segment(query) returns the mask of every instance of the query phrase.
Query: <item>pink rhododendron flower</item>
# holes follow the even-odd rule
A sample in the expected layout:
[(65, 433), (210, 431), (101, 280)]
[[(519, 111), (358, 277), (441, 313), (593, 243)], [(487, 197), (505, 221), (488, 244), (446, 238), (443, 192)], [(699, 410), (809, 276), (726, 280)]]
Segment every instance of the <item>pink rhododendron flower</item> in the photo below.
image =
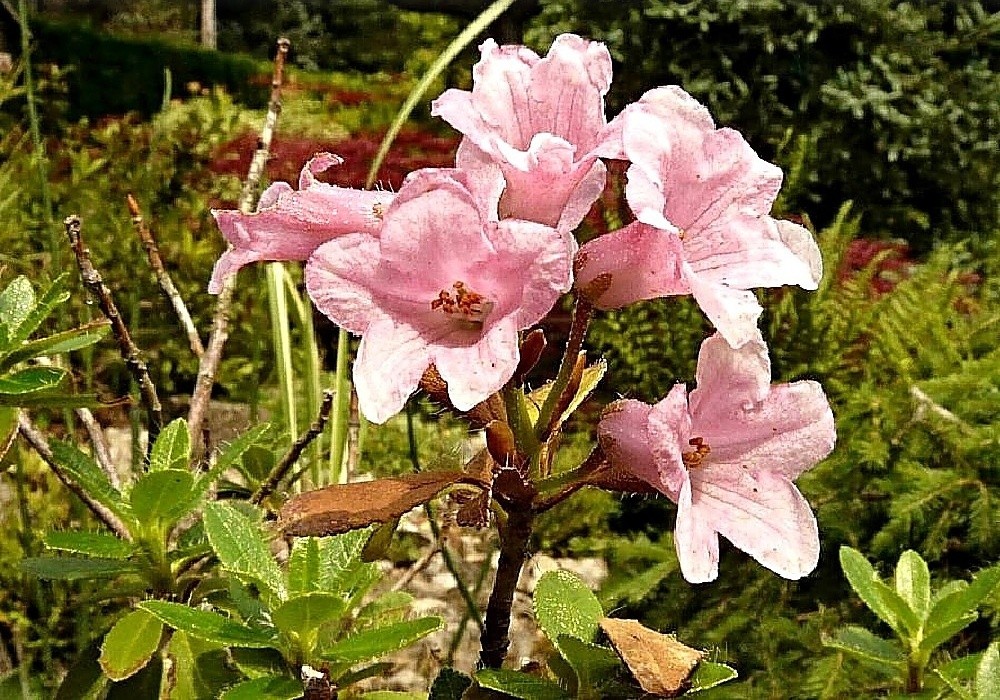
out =
[(448, 90), (432, 103), (432, 114), (440, 116), (465, 135), (457, 156), (457, 167), (469, 171), (499, 169), (507, 183), (499, 208), (500, 218), (516, 218), (539, 222), (565, 230), (575, 229), (604, 188), (606, 169), (598, 157), (621, 158), (621, 137), (617, 122), (607, 123), (603, 102), (611, 82), (611, 57), (605, 45), (565, 33), (556, 39), (544, 59), (525, 47), (515, 45), (499, 46), (491, 39), (480, 45), (481, 59), (473, 69), (473, 91)]
[(306, 286), (316, 306), (341, 327), (363, 336), (354, 365), (354, 379), (361, 411), (373, 422), (382, 423), (401, 409), (431, 363), (447, 383), (450, 400), (459, 410), (468, 410), (500, 389), (512, 376), (518, 362), (518, 332), (540, 320), (571, 285), (571, 263), (576, 246), (573, 238), (543, 224), (517, 220), (492, 221), (478, 185), (459, 170), (421, 170), (411, 174), (385, 212), (380, 235), (357, 233), (338, 237), (320, 246), (306, 265)]
[(253, 261), (306, 260), (318, 246), (334, 237), (353, 232), (366, 232), (377, 235), (381, 225), (381, 213), (396, 195), (383, 191), (369, 191), (338, 187), (317, 180), (315, 175), (343, 162), (338, 156), (322, 152), (306, 163), (301, 172), (297, 191), (285, 182), (273, 183), (261, 196), (256, 213), (244, 214), (237, 210), (212, 210), (213, 215), (221, 231), (231, 246), (216, 262), (209, 286), (209, 293), (219, 293), (226, 278), (234, 274), (243, 266)]
[(655, 487), (678, 505), (674, 538), (682, 573), (689, 582), (708, 582), (718, 577), (719, 534), (786, 579), (799, 579), (813, 570), (818, 562), (819, 545), (816, 518), (792, 481), (831, 452), (835, 441), (834, 418), (820, 385), (810, 380), (770, 386), (770, 365), (765, 345), (759, 335), (735, 350), (718, 333), (702, 344), (697, 367), (697, 388), (688, 395), (684, 384), (678, 384), (655, 407), (636, 400), (622, 400), (608, 406), (597, 430), (606, 457)]
[[(811, 234), (801, 225), (773, 219), (769, 213), (782, 183), (781, 169), (759, 158), (742, 136), (732, 129), (717, 129), (706, 109), (677, 86), (654, 89), (622, 113), (622, 140), (626, 157), (630, 160), (626, 196), (638, 222), (583, 245), (578, 266), (578, 284), (600, 308), (615, 308), (643, 299), (690, 293), (726, 340), (736, 348), (754, 338), (761, 309), (750, 289), (791, 284), (814, 290), (821, 276), (821, 256)], [(638, 265), (641, 275), (631, 272)]]

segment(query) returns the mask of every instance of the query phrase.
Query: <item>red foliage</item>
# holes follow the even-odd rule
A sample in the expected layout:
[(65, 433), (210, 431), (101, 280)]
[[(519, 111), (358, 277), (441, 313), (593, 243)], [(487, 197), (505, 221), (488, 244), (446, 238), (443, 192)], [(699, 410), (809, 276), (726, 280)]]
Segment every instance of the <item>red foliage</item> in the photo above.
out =
[[(383, 137), (384, 133), (358, 133), (342, 141), (330, 142), (277, 135), (272, 143), (267, 171), (271, 181), (285, 181), (295, 185), (302, 167), (316, 152), (329, 151), (344, 158), (344, 164), (332, 168), (320, 176), (324, 181), (341, 186), (360, 188), (364, 186), (366, 175)], [(459, 136), (440, 137), (411, 127), (400, 132), (382, 165), (377, 182), (380, 188), (397, 190), (408, 172), (425, 167), (453, 167)], [(225, 144), (215, 152), (210, 168), (216, 173), (244, 177), (258, 141), (255, 135), (246, 133)]]
[(842, 281), (850, 278), (866, 268), (875, 261), (875, 269), (872, 278), (872, 291), (877, 295), (888, 293), (901, 281), (909, 276), (916, 263), (911, 257), (909, 245), (902, 241), (882, 241), (863, 239), (855, 239), (849, 243), (838, 271), (838, 279)]

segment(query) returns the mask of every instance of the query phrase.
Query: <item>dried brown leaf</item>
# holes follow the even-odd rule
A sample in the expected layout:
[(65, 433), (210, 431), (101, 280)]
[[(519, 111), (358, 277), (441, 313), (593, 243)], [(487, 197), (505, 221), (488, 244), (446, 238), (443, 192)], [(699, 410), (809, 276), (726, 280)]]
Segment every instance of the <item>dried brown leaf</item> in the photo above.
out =
[(633, 676), (645, 692), (660, 697), (676, 697), (684, 691), (694, 670), (705, 653), (680, 643), (671, 635), (666, 635), (647, 628), (635, 620), (605, 618), (600, 621), (600, 627), (608, 637), (614, 649), (629, 668)]

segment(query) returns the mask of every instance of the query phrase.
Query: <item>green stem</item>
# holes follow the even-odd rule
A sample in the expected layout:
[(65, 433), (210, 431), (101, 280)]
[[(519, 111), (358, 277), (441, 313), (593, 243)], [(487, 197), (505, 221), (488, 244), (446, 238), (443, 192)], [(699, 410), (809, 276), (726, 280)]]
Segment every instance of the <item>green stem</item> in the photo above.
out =
[[(321, 366), (318, 343), (315, 334), (310, 304), (300, 295), (290, 274), (284, 274), (286, 291), (295, 311), (296, 319), (302, 331), (301, 346), (306, 359), (304, 370), (305, 374), (307, 411), (308, 415), (314, 416), (319, 413), (323, 397), (320, 374)], [(320, 464), (322, 459), (323, 440), (315, 440), (310, 448), (311, 455), (310, 466), (312, 483), (313, 487), (321, 486)]]
[(335, 394), (335, 402), (333, 416), (331, 423), (330, 478), (331, 483), (345, 483), (347, 478), (344, 469), (344, 458), (349, 424), (351, 388), (348, 376), (349, 346), (348, 339), (348, 332), (342, 328), (338, 330), (336, 373), (334, 384)]
[(289, 445), (294, 444), (298, 431), (295, 398), (295, 393), (287, 298), (283, 282), (285, 272), (281, 262), (268, 263), (266, 268), (268, 296), (271, 321), (272, 340), (281, 394), (281, 404), (286, 420), (288, 440)]

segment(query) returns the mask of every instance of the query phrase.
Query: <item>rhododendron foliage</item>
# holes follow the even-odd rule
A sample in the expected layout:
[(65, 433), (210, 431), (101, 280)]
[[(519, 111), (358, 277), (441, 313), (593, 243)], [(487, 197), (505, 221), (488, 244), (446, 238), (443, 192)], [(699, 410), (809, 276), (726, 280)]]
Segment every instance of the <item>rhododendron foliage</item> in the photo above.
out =
[(523, 46), (500, 46), (488, 39), (481, 47), (481, 61), (473, 68), (473, 91), (447, 90), (432, 104), (432, 114), (440, 116), (465, 135), (457, 157), (458, 167), (469, 170), (499, 169), (506, 180), (506, 189), (500, 204), (500, 216), (537, 221), (566, 230), (577, 227), (605, 186), (606, 169), (599, 157), (621, 158), (620, 134), (617, 122), (607, 123), (603, 100), (610, 86), (612, 68), (610, 55), (605, 45), (568, 34), (558, 37), (544, 59)]
[(709, 582), (718, 577), (719, 533), (771, 570), (787, 578), (798, 579), (812, 571), (818, 562), (819, 544), (816, 520), (793, 480), (830, 453), (835, 443), (834, 418), (821, 387), (811, 380), (770, 386), (770, 369), (766, 346), (759, 336), (735, 350), (718, 334), (704, 341), (698, 359), (697, 388), (688, 395), (685, 385), (679, 383), (655, 407), (636, 400), (620, 400), (608, 406), (598, 428), (601, 445), (613, 464), (620, 464), (678, 504), (675, 542), (683, 576), (690, 582)]
[(385, 212), (380, 236), (365, 232), (343, 236), (323, 244), (311, 258), (307, 267), (307, 288), (316, 306), (340, 326), (363, 336), (353, 370), (361, 411), (371, 420), (380, 424), (400, 410), (431, 363), (447, 383), (453, 406), (465, 411), (499, 390), (510, 379), (518, 363), (518, 332), (542, 319), (571, 284), (570, 272), (575, 245), (572, 238), (541, 224), (517, 220), (491, 221), (460, 170), (423, 170), (412, 174)]
[(381, 212), (395, 196), (391, 192), (358, 190), (330, 185), (317, 179), (316, 175), (343, 161), (337, 156), (326, 152), (314, 156), (302, 169), (297, 192), (286, 182), (274, 182), (261, 196), (256, 213), (245, 214), (237, 210), (212, 210), (221, 233), (232, 246), (217, 260), (209, 286), (210, 293), (218, 293), (226, 279), (249, 262), (304, 260), (321, 244), (341, 234), (362, 231), (377, 234), (381, 224)]

